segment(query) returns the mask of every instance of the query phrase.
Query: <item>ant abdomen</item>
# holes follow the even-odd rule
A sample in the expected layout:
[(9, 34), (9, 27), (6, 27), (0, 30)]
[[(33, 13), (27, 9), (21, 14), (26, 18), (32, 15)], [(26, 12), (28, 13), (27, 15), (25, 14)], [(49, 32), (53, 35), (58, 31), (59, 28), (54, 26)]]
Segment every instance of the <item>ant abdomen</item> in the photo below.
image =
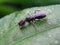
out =
[(35, 16), (35, 19), (41, 19), (47, 16), (45, 15), (38, 15), (40, 16)]
[(46, 17), (46, 11), (42, 10), (43, 11), (38, 11), (33, 15), (35, 15), (35, 19), (41, 19), (45, 17)]

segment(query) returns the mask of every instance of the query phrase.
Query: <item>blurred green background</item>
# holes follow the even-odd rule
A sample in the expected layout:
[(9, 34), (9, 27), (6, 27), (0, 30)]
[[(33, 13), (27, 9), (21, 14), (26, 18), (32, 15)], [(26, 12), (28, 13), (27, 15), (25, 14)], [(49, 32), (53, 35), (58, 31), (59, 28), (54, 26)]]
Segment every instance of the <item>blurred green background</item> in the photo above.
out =
[(52, 5), (60, 4), (60, 0), (0, 0), (0, 18), (4, 17), (4, 16), (14, 12), (20, 10), (27, 8), (39, 6), (43, 6)]

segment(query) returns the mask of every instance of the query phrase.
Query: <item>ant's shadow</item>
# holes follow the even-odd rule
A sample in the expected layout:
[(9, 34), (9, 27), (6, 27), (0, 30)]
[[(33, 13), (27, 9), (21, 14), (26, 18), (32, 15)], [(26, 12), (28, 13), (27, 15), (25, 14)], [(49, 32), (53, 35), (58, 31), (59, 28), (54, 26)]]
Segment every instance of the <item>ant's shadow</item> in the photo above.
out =
[(34, 28), (38, 28), (34, 26), (39, 26), (45, 24), (47, 21), (47, 19), (42, 19), (40, 20), (36, 20), (35, 22), (31, 22), (26, 26), (21, 26), (23, 27), (19, 29), (23, 30), (29, 27), (29, 26), (33, 26)]

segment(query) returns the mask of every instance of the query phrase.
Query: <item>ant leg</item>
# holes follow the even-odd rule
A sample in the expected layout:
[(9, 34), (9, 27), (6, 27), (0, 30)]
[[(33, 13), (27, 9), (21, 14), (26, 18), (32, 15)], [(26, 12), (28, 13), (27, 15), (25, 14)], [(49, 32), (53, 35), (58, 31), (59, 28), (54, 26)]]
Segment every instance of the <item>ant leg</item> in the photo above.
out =
[(19, 29), (19, 31), (22, 27), (23, 26), (17, 25)]
[(31, 21), (34, 22), (35, 22), (35, 18)]
[(40, 19), (38, 20), (43, 22), (44, 20), (45, 19)]
[(22, 29), (22, 26), (19, 26), (20, 29)]
[(35, 31), (36, 33), (38, 29), (37, 28), (35, 24), (36, 23), (31, 21), (30, 23), (32, 24), (35, 29)]
[(43, 21), (43, 19), (39, 19), (36, 21)]

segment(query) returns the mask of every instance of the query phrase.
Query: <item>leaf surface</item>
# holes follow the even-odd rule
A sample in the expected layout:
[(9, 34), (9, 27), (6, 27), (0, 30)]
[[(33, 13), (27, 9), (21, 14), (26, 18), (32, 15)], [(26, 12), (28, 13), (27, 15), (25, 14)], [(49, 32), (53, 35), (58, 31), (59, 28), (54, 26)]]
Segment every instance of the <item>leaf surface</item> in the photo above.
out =
[[(4, 17), (5, 18), (0, 19), (0, 45), (60, 45), (59, 41), (60, 43), (60, 5), (52, 5), (50, 6), (40, 7), (36, 7), (25, 9), (21, 11), (16, 12)], [(20, 21), (23, 19), (23, 20), (27, 17), (34, 14), (35, 10), (36, 12), (38, 10), (42, 10), (40, 11), (45, 10), (46, 11), (46, 15), (48, 15), (43, 19), (30, 23), (29, 24), (22, 27), (22, 29), (19, 28), (18, 23)]]

